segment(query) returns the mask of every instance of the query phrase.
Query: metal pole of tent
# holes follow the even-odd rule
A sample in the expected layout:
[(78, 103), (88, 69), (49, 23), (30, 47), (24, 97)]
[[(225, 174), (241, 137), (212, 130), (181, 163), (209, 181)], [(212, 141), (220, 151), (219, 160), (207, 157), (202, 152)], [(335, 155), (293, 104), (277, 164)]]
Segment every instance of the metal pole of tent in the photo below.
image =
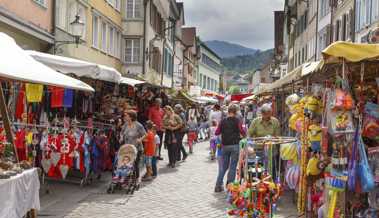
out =
[[(3, 90), (2, 84), (0, 83), (0, 110), (6, 135), (8, 143), (9, 143), (12, 145), (15, 155), (16, 161), (19, 162), (19, 160), (16, 147), (15, 148), (14, 138), (12, 132), (9, 118), (8, 114), (8, 110), (6, 106), (5, 99), (4, 95)], [(0, 81), (1, 82), (1, 79)]]

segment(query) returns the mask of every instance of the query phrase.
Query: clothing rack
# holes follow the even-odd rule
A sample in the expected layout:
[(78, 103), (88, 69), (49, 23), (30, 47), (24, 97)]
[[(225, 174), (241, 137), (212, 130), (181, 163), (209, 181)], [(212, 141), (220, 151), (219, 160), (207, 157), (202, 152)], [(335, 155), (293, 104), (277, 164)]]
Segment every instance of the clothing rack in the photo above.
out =
[[(59, 123), (59, 125), (48, 125), (34, 124), (22, 123), (18, 122), (14, 122), (10, 124), (14, 126), (29, 127), (43, 128), (47, 128), (62, 127), (63, 125), (63, 123)], [(81, 129), (89, 129), (87, 126), (81, 126), (77, 125), (75, 126)], [(91, 129), (96, 130), (102, 130), (102, 128), (95, 127), (91, 128)], [(0, 125), (3, 125), (3, 121), (0, 121)], [(108, 127), (112, 127), (112, 125), (105, 125)]]

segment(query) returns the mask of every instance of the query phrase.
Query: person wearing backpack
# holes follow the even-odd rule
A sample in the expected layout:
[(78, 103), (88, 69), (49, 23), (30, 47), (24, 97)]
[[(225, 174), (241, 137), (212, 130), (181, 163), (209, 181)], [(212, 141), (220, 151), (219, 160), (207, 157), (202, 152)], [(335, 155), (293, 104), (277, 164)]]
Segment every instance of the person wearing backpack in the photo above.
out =
[(221, 154), (223, 162), (222, 163), (222, 167), (218, 175), (215, 188), (215, 192), (221, 192), (224, 190), (223, 186), (224, 176), (228, 170), (227, 181), (227, 185), (235, 181), (236, 172), (239, 156), (239, 143), (242, 137), (245, 137), (246, 134), (242, 127), (242, 123), (240, 119), (237, 118), (237, 114), (238, 108), (236, 105), (230, 105), (228, 109), (228, 114), (226, 118), (222, 119), (218, 126), (215, 134), (221, 136), (221, 143), (223, 147)]

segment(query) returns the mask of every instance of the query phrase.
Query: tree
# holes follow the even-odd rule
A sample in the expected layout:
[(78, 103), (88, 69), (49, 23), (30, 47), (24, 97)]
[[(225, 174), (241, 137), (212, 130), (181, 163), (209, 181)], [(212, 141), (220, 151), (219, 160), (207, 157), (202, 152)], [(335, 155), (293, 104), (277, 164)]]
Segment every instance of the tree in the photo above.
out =
[(239, 86), (231, 86), (229, 89), (229, 94), (239, 94), (241, 91)]

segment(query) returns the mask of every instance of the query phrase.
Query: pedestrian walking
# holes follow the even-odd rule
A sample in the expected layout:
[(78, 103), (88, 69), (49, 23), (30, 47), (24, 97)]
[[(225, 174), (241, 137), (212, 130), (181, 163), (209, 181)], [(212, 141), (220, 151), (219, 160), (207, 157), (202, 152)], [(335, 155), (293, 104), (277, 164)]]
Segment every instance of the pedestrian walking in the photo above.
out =
[(137, 113), (132, 110), (128, 110), (124, 112), (124, 119), (125, 123), (121, 131), (121, 140), (122, 140), (121, 144), (130, 144), (134, 145), (137, 149), (137, 155), (136, 159), (135, 164), (136, 177), (140, 180), (140, 163), (142, 159), (143, 153), (144, 148), (143, 147), (142, 141), (144, 138), (146, 134), (146, 132), (142, 124), (137, 121)]
[(182, 127), (182, 120), (179, 115), (175, 114), (175, 113), (171, 106), (165, 106), (164, 110), (165, 114), (163, 120), (163, 127), (165, 130), (165, 135), (164, 142), (166, 147), (167, 145), (168, 152), (169, 162), (168, 166), (174, 168), (176, 163), (178, 154), (177, 153), (179, 149), (178, 148), (178, 141), (180, 137), (180, 130)]
[(157, 129), (155, 125), (153, 126), (153, 130), (155, 133), (155, 150), (155, 154), (152, 161), (153, 178), (156, 178), (158, 175), (158, 171), (157, 166), (159, 159), (159, 146), (162, 144), (159, 135), (157, 133)]
[(214, 160), (216, 156), (217, 146), (217, 140), (218, 136), (215, 135), (217, 128), (218, 124), (216, 120), (213, 120), (210, 129), (210, 139), (211, 137), (210, 144), (210, 152), (211, 160)]
[(144, 157), (146, 169), (146, 173), (143, 177), (142, 179), (145, 181), (149, 181), (152, 180), (153, 176), (153, 169), (152, 164), (153, 158), (155, 154), (155, 138), (154, 125), (151, 121), (147, 121), (146, 124), (147, 133), (143, 141), (144, 141)]
[(159, 160), (163, 160), (162, 156), (161, 158), (161, 153), (163, 138), (162, 121), (164, 114), (164, 112), (162, 108), (161, 109), (162, 101), (159, 97), (154, 100), (154, 104), (148, 109), (148, 119), (153, 122), (153, 123), (156, 127), (157, 131), (157, 135), (159, 136), (161, 144), (160, 142), (158, 149), (159, 154), (158, 158)]
[(181, 160), (185, 161), (188, 156), (187, 152), (183, 144), (183, 139), (185, 135), (188, 132), (188, 128), (186, 120), (186, 115), (184, 109), (181, 104), (176, 104), (175, 107), (175, 113), (180, 117), (182, 121), (182, 125), (180, 129), (179, 130), (178, 146), (177, 161), (181, 161)]
[(191, 116), (187, 124), (188, 126), (188, 132), (187, 136), (188, 139), (189, 153), (193, 154), (193, 145), (197, 137), (198, 127), (198, 125), (196, 121), (194, 116)]
[(210, 112), (209, 117), (209, 123), (210, 123), (214, 120), (216, 120), (217, 124), (218, 122), (219, 124), (222, 119), (222, 113), (221, 108), (219, 104), (216, 104)]
[(230, 105), (228, 109), (228, 113), (227, 117), (222, 120), (218, 126), (215, 134), (221, 136), (222, 150), (222, 168), (219, 173), (217, 179), (216, 183), (215, 192), (223, 192), (223, 186), (224, 176), (228, 170), (227, 180), (227, 184), (231, 183), (235, 180), (236, 172), (237, 165), (239, 157), (239, 142), (241, 138), (245, 136), (245, 132), (242, 127), (242, 122), (236, 117), (238, 108), (236, 105)]

